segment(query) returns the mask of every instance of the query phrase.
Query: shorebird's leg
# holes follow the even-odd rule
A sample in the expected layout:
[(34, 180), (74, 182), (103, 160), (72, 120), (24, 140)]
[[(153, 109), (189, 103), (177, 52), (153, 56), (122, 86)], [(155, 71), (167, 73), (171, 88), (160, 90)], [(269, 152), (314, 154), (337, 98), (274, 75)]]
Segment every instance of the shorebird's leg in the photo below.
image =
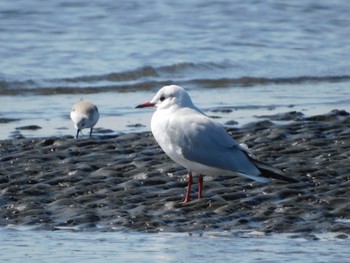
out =
[(89, 137), (91, 137), (93, 128), (91, 128), (90, 131)]
[(203, 176), (201, 175), (199, 175), (198, 180), (198, 199), (201, 199), (202, 198), (203, 186)]
[(80, 130), (81, 129), (77, 129), (76, 138), (77, 140), (79, 135)]
[(182, 202), (184, 203), (188, 203), (190, 200), (190, 196), (192, 181), (193, 180), (192, 173), (193, 172), (189, 171), (188, 178), (188, 183), (187, 190), (185, 198), (186, 199)]

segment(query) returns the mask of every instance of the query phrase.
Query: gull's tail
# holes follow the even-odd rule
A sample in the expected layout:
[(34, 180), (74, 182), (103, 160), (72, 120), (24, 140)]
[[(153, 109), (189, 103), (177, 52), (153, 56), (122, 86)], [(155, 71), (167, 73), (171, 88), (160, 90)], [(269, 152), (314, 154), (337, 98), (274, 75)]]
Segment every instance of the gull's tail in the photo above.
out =
[(252, 152), (251, 152), (246, 144), (240, 144), (239, 146), (240, 148), (245, 154), (248, 158), (256, 167), (260, 172), (262, 177), (276, 179), (288, 182), (295, 183), (300, 182), (295, 179), (287, 176), (286, 176), (284, 172), (279, 169), (261, 161), (257, 160)]
[(298, 182), (296, 179), (286, 176), (284, 172), (266, 163), (259, 161), (248, 155), (248, 157), (254, 164), (258, 169), (263, 177), (271, 178), (280, 180), (292, 183), (296, 183)]

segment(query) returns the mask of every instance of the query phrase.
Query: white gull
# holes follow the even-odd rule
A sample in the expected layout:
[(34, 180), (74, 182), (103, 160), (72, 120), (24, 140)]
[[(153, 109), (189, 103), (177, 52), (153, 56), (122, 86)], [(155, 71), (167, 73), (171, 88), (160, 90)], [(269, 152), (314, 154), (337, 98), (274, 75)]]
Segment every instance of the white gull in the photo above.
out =
[(216, 122), (207, 116), (193, 104), (189, 94), (181, 87), (174, 85), (162, 87), (151, 101), (136, 106), (136, 108), (153, 107), (157, 108), (152, 117), (151, 124), (151, 128), (153, 135), (160, 146), (167, 155), (174, 161), (187, 169), (189, 173), (187, 190), (184, 203), (189, 202), (192, 182), (192, 173), (199, 175), (198, 180), (198, 198), (202, 198), (203, 180), (202, 175), (209, 175), (213, 176), (224, 175), (239, 175), (263, 183), (269, 182), (270, 178), (274, 178), (290, 182), (296, 182), (294, 179), (287, 177), (278, 169), (257, 160), (250, 155), (245, 147), (239, 145), (226, 131), (222, 125)]

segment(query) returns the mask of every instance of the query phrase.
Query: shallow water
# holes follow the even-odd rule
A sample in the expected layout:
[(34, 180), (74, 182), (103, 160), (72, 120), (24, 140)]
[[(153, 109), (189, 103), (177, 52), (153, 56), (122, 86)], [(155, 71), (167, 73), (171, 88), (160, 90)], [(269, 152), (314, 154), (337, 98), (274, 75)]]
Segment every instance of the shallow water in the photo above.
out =
[[(181, 4), (170, 1), (129, 1), (125, 3), (106, 1), (69, 1), (59, 0), (42, 3), (35, 1), (20, 0), (0, 3), (0, 58), (0, 119), (1, 124), (0, 139), (11, 137), (21, 137), (59, 136), (76, 133), (68, 116), (71, 106), (82, 97), (91, 100), (100, 107), (101, 119), (96, 126), (112, 133), (147, 130), (151, 112), (132, 109), (135, 105), (151, 98), (156, 91), (165, 84), (176, 83), (188, 88), (196, 104), (208, 113), (224, 105), (236, 109), (230, 114), (216, 113), (222, 123), (234, 120), (243, 125), (258, 115), (291, 110), (303, 111), (307, 114), (324, 113), (336, 108), (347, 109), (349, 101), (350, 64), (346, 58), (350, 55), (349, 35), (350, 5), (341, 1), (295, 1), (291, 4), (277, 1), (213, 1), (209, 3), (194, 0)], [(38, 129), (17, 129), (29, 125), (38, 125)]]
[[(288, 3), (277, 1), (212, 1), (207, 3), (197, 0), (192, 0), (183, 4), (170, 1), (130, 1), (126, 3), (112, 2), (107, 0), (86, 2), (81, 0), (68, 1), (58, 0), (43, 3), (36, 1), (19, 0), (15, 2), (8, 1), (1, 4), (0, 10), (1, 30), (1, 70), (3, 75), (18, 80), (37, 79), (55, 80), (63, 78), (97, 76), (112, 73), (119, 73), (147, 66), (159, 69), (163, 76), (186, 79), (190, 76), (203, 78), (202, 72), (210, 73), (205, 77), (261, 76), (278, 77), (301, 76), (308, 75), (347, 74), (350, 66), (344, 55), (349, 54), (349, 5), (342, 1), (295, 1)], [(154, 77), (153, 71), (147, 70), (147, 76)], [(123, 74), (124, 80), (127, 75)]]
[(314, 235), (307, 237), (291, 234), (261, 236), (257, 233), (250, 232), (232, 233), (228, 232), (224, 233), (159, 233), (155, 234), (131, 232), (83, 232), (57, 231), (53, 232), (9, 229), (0, 229), (0, 244), (1, 253), (0, 260), (10, 262), (83, 262), (104, 262), (108, 261), (129, 262), (227, 262), (326, 262), (346, 262), (350, 255), (348, 250), (349, 240), (343, 239), (339, 236), (324, 234)]
[[(95, 134), (114, 134), (150, 130), (150, 120), (154, 109), (133, 109), (137, 104), (152, 99), (155, 90), (124, 93), (115, 93), (111, 92), (105, 93), (73, 95), (69, 94), (63, 94), (52, 96), (0, 96), (0, 103), (2, 110), (0, 117), (12, 120), (6, 123), (1, 123), (0, 139), (15, 138), (19, 136), (34, 137), (74, 135), (75, 131), (73, 124), (69, 118), (69, 111), (72, 105), (82, 97), (95, 103), (99, 107), (100, 119), (95, 128)], [(208, 115), (215, 118), (226, 126), (242, 126), (257, 119), (257, 117), (292, 111), (298, 111), (308, 116), (327, 113), (334, 109), (349, 109), (350, 99), (350, 91), (347, 83), (306, 83), (302, 85), (262, 85), (247, 88), (235, 87), (231, 88), (199, 89), (190, 90), (191, 96), (196, 105)], [(30, 125), (37, 125), (41, 128), (36, 130), (18, 128)], [(83, 134), (88, 135), (87, 129)]]

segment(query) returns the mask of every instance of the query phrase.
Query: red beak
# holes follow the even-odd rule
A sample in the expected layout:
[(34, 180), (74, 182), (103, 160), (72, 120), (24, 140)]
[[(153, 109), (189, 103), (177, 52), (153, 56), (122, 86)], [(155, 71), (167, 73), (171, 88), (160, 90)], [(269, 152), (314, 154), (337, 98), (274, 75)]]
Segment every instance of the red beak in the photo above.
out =
[(145, 102), (145, 103), (137, 105), (135, 108), (142, 108), (149, 107), (153, 107), (156, 105), (153, 103), (149, 102)]

